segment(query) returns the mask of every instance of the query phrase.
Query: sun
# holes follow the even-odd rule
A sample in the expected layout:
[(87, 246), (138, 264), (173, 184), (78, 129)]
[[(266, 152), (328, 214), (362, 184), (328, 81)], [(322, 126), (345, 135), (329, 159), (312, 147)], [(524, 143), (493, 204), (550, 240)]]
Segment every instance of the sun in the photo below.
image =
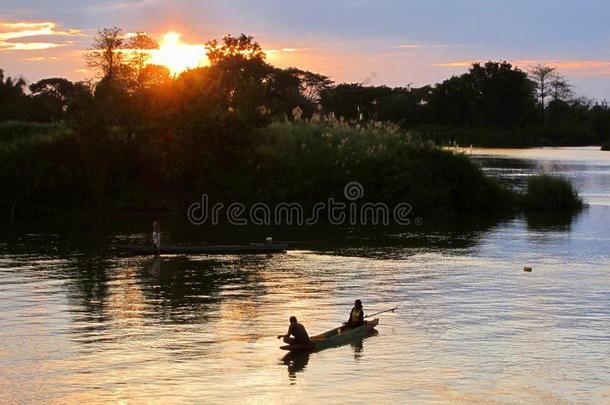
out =
[(164, 66), (168, 68), (172, 75), (176, 75), (186, 70), (198, 67), (204, 65), (207, 59), (204, 45), (187, 44), (182, 42), (180, 38), (181, 34), (174, 32), (169, 32), (164, 34), (160, 43), (159, 49), (153, 51), (150, 63)]

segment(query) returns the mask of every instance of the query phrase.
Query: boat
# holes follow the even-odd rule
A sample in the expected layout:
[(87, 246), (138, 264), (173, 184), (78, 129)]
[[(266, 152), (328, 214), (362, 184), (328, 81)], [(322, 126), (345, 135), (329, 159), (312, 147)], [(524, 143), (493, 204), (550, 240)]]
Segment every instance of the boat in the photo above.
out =
[(370, 332), (378, 325), (380, 319), (376, 318), (370, 321), (365, 321), (365, 325), (344, 331), (342, 330), (343, 326), (338, 327), (317, 335), (309, 337), (311, 342), (299, 344), (291, 344), (280, 346), (280, 349), (291, 351), (315, 351), (334, 346), (340, 345), (350, 341), (350, 340), (367, 335)]
[(244, 245), (188, 245), (162, 246), (158, 248), (154, 246), (144, 245), (138, 245), (116, 246), (120, 250), (131, 254), (144, 255), (169, 254), (200, 254), (213, 255), (236, 254), (258, 254), (285, 253), (288, 247), (286, 244), (253, 243)]

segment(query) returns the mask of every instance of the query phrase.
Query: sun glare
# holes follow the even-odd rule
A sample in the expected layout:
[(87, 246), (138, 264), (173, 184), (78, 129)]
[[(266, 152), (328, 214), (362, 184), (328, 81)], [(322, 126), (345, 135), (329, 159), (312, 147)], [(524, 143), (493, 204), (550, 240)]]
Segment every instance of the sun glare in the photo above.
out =
[(166, 66), (170, 71), (172, 75), (176, 75), (188, 69), (194, 68), (204, 65), (206, 60), (205, 47), (201, 45), (186, 44), (181, 41), (179, 33), (173, 32), (168, 32), (163, 36), (158, 50), (153, 51), (150, 63)]

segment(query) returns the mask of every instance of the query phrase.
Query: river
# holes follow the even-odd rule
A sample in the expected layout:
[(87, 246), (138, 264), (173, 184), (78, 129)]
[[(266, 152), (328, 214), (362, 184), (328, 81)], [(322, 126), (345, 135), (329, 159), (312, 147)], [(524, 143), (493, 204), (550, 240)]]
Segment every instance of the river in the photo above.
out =
[[(0, 235), (0, 403), (323, 403), (610, 403), (610, 154), (591, 147), (517, 150), (474, 149), (466, 151), (491, 174), (519, 189), (530, 175), (542, 171), (558, 173), (571, 179), (590, 206), (580, 214), (566, 219), (519, 215), (492, 222), (467, 217), (449, 227), (411, 226), (379, 233), (340, 229), (332, 231), (275, 231), (275, 240), (290, 240), (294, 249), (283, 255), (199, 257), (195, 256), (133, 257), (114, 254), (111, 245), (145, 239), (151, 218), (113, 220), (74, 217), (62, 221), (4, 227)], [(398, 306), (397, 312), (381, 315), (377, 333), (337, 348), (285, 358), (275, 335), (286, 331), (289, 316), (295, 314), (313, 334), (333, 327), (346, 319), (354, 299), (361, 298), (368, 313)], [(220, 240), (262, 238), (271, 230), (227, 230), (171, 227), (172, 219), (162, 220), (170, 241), (203, 240), (212, 232)], [(534, 268), (531, 273), (522, 271), (525, 265)]]

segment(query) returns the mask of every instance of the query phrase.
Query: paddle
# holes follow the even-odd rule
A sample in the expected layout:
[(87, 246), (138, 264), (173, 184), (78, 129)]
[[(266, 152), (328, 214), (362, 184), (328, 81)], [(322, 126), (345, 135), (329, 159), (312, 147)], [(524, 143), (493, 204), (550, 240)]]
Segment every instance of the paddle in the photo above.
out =
[(382, 311), (376, 313), (370, 314), (364, 317), (364, 318), (368, 318), (374, 316), (384, 313), (390, 312), (394, 312), (398, 307), (396, 307)]

